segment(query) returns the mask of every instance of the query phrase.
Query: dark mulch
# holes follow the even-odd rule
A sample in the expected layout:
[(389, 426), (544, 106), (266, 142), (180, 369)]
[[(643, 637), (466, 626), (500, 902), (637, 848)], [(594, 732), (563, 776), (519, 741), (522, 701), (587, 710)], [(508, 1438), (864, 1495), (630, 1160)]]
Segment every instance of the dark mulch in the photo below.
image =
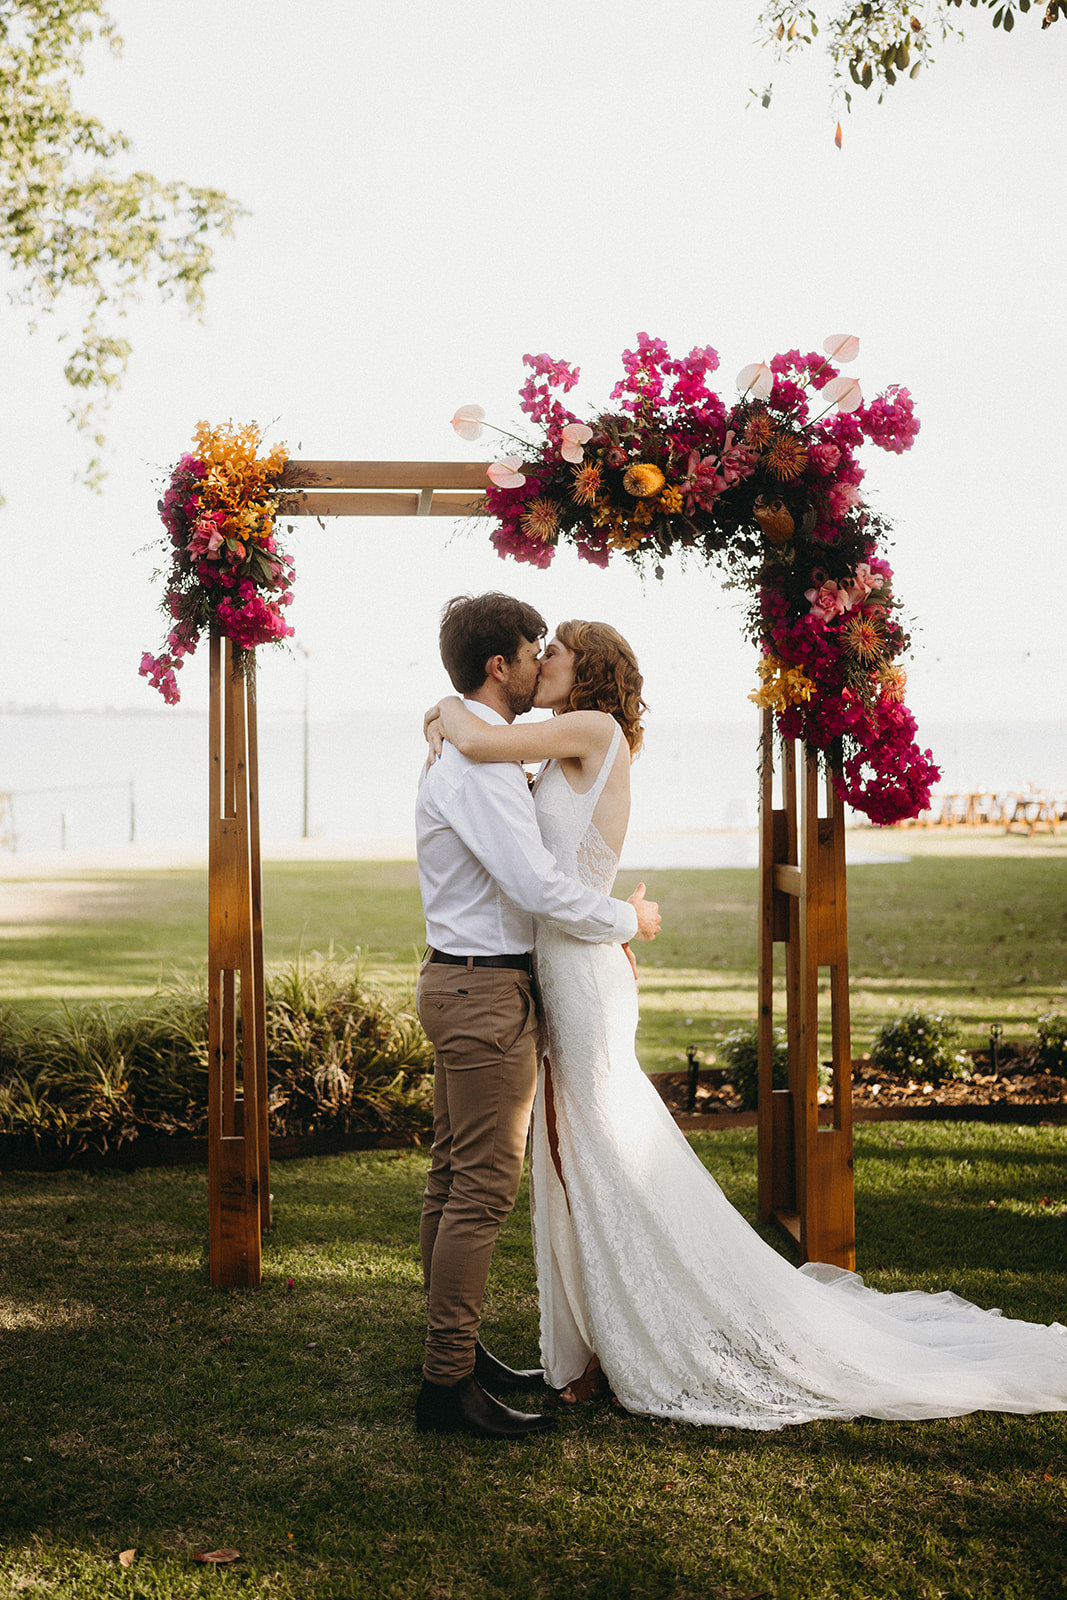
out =
[[(1031, 1050), (1007, 1043), (999, 1048), (995, 1062), (989, 1051), (966, 1052), (972, 1063), (969, 1077), (937, 1083), (885, 1072), (866, 1057), (853, 1059), (853, 1110), (858, 1119), (946, 1115), (951, 1118), (969, 1115), (992, 1120), (1018, 1112), (1020, 1120), (1067, 1120), (1067, 1080), (1042, 1068)], [(745, 1111), (741, 1098), (723, 1069), (701, 1068), (694, 1084), (689, 1070), (649, 1075), (668, 1108), (689, 1128), (722, 1117), (755, 1119), (755, 1111)]]

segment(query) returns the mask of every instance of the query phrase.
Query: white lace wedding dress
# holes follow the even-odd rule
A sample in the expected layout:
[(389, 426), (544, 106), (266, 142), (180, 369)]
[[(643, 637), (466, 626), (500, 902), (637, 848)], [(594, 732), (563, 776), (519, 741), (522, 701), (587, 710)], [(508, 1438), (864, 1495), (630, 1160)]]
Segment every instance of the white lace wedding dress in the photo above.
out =
[[(730, 1204), (681, 1134), (635, 1058), (638, 992), (621, 947), (586, 943), (544, 924), (537, 935), (536, 968), (543, 1001), (564, 1189), (554, 1168), (546, 1123), (544, 1073), (537, 1089), (531, 1152), (533, 1230), (541, 1313), (542, 1359), (549, 1383), (558, 1389), (581, 1374), (594, 1351), (621, 1405), (633, 1412), (702, 1424), (770, 1429), (820, 1418), (872, 1417), (910, 1419), (958, 1415), (981, 1409), (1025, 1413), (1067, 1408), (1067, 1328), (1010, 1321), (947, 1292), (882, 1294), (845, 1270), (815, 1263), (797, 1269), (765, 1243)], [(597, 801), (618, 749), (618, 733), (596, 782), (586, 795), (577, 794), (556, 762), (542, 771), (535, 796), (542, 836), (563, 869), (607, 893), (618, 863), (594, 824)]]

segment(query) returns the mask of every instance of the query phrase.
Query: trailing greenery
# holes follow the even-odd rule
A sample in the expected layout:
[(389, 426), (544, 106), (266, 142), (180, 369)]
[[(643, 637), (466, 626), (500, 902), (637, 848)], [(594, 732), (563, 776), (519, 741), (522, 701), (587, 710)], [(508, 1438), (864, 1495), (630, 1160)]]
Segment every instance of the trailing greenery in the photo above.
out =
[[(731, 1030), (718, 1044), (716, 1055), (729, 1071), (731, 1080), (741, 1096), (743, 1110), (755, 1110), (758, 1105), (758, 1029), (754, 1027)], [(773, 1035), (772, 1086), (775, 1090), (788, 1088), (788, 1051), (784, 1031), (776, 1028)]]
[[(832, 89), (850, 109), (851, 97), (847, 82), (865, 90), (876, 88), (879, 100), (902, 79), (915, 77), (935, 60), (936, 46), (950, 36), (963, 36), (952, 12), (962, 8), (966, 0), (928, 0), (924, 6), (914, 6), (907, 0), (835, 0), (819, 6), (808, 0), (764, 0), (757, 18), (757, 37), (774, 52), (776, 62), (788, 61), (812, 47), (819, 36), (829, 65)], [(992, 12), (992, 26), (1010, 34), (1018, 14), (1031, 12), (1031, 0), (968, 0), (971, 8), (983, 7)], [(1050, 27), (1067, 9), (1063, 0), (1047, 0), (1034, 5), (1033, 26)], [(765, 108), (771, 103), (773, 84), (755, 96)]]
[(959, 1049), (960, 1031), (957, 1023), (943, 1014), (931, 1014), (915, 1008), (892, 1022), (884, 1024), (875, 1034), (870, 1053), (872, 1063), (889, 1073), (900, 1074), (937, 1083), (947, 1079), (958, 1079), (968, 1076), (970, 1061)]
[[(49, 1150), (77, 1154), (118, 1149), (140, 1136), (203, 1135), (208, 1115), (208, 1003), (202, 986), (173, 984), (144, 1005), (118, 1007), (103, 1003), (77, 1008), (68, 1005), (31, 1023), (10, 1009), (0, 1012), (0, 1132), (30, 1135)], [(401, 1134), (417, 1140), (431, 1125), (432, 1052), (413, 1014), (410, 993), (386, 995), (365, 977), (358, 963), (302, 957), (266, 981), (269, 1126), (273, 1135), (340, 1134)]]
[[(416, 1237), (426, 1153), (402, 1150), (276, 1164), (272, 1170), (275, 1228), (264, 1240), (264, 1281), (257, 1291), (213, 1291), (206, 1275), (207, 1195), (204, 1173), (193, 1169), (0, 1175), (4, 1416), (0, 1437), (0, 1594), (66, 1600), (425, 1600), (733, 1600), (761, 1593), (782, 1600), (1059, 1600), (1066, 1582), (1067, 1415), (982, 1415), (924, 1423), (820, 1423), (766, 1434), (653, 1422), (602, 1405), (564, 1413), (555, 1435), (517, 1446), (416, 1435), (411, 1418), (424, 1315)], [(1067, 1236), (1061, 1214), (1067, 1130), (922, 1123), (856, 1127), (857, 1220), (861, 1271), (879, 1289), (946, 1289), (1033, 1321), (1060, 1318), (1067, 1298)], [(493, 1259), (485, 1339), (503, 1358), (525, 1366), (537, 1356), (537, 1310), (525, 1185)], [(751, 1219), (755, 1205), (756, 1130), (730, 1130), (691, 1141), (734, 1203)], [(230, 1546), (241, 1553), (233, 1567), (207, 1571), (191, 1555)]]

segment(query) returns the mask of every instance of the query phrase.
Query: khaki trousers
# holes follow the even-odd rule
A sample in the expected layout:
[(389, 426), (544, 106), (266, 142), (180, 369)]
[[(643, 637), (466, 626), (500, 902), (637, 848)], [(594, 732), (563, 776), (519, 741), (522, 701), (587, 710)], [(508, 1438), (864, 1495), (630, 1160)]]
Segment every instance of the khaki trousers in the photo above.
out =
[(434, 1140), (419, 1233), (429, 1314), (423, 1374), (431, 1382), (451, 1386), (471, 1373), (487, 1276), (500, 1226), (515, 1205), (536, 1086), (538, 1058), (538, 1020), (530, 975), (518, 969), (454, 966), (425, 960), (416, 986), (419, 1022), (434, 1046)]

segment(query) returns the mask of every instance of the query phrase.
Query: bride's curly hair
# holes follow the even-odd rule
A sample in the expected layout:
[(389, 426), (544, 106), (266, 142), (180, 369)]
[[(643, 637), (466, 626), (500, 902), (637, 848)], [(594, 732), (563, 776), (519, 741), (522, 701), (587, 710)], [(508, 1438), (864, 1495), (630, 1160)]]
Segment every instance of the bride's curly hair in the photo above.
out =
[(620, 725), (633, 757), (637, 753), (643, 740), (642, 715), (648, 708), (642, 697), (643, 680), (631, 647), (618, 631), (607, 623), (570, 619), (555, 628), (556, 638), (575, 655), (575, 678), (564, 711), (595, 709), (611, 714)]

